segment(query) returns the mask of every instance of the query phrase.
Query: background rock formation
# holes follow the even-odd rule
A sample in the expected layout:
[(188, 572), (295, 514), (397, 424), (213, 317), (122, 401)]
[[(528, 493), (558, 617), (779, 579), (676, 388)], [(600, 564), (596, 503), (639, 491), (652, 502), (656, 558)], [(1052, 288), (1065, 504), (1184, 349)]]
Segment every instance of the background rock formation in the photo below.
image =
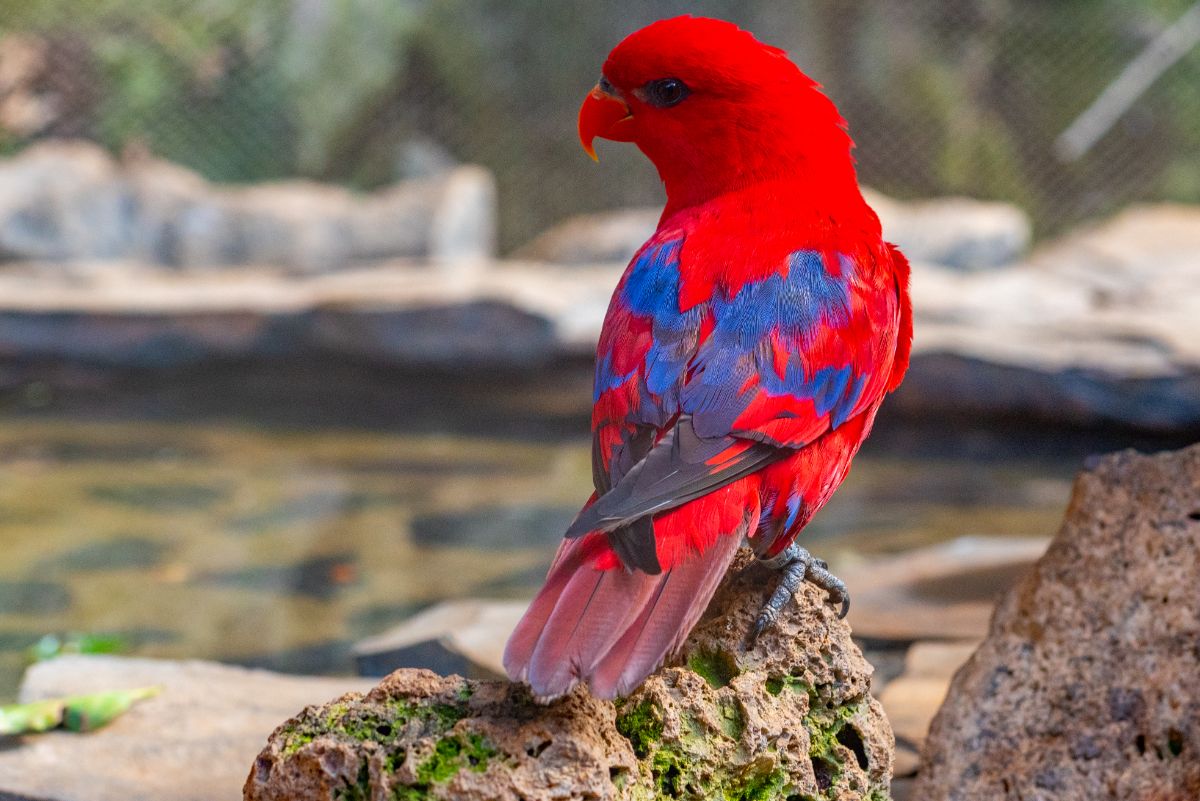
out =
[(296, 274), (326, 273), (385, 259), (414, 258), (460, 269), (494, 257), (495, 191), (492, 174), (478, 166), (458, 166), (427, 178), (400, 182), (371, 193), (357, 194), (338, 186), (298, 180), (239, 186), (214, 185), (183, 166), (145, 156), (116, 161), (102, 147), (83, 141), (41, 142), (0, 163), (0, 261), (43, 261), (63, 269), (75, 262), (94, 260), (130, 260), (174, 271), (218, 271), (244, 265), (271, 265)]
[(534, 703), (524, 688), (504, 682), (475, 682), (419, 670), (398, 670), (367, 695), (350, 694), (322, 707), (310, 707), (275, 731), (251, 771), (244, 791), (247, 801), (278, 799), (650, 799), (793, 799), (797, 801), (887, 800), (893, 752), (892, 733), (879, 705), (868, 693), (872, 670), (821, 593), (809, 587), (774, 629), (747, 651), (744, 638), (774, 577), (754, 564), (730, 576), (672, 667), (661, 669), (630, 697), (614, 704), (597, 700), (581, 689), (545, 708)]
[(1063, 527), (1035, 569), (999, 603), (986, 641), (957, 675), (930, 731), (913, 797), (930, 801), (993, 799), (1058, 799), (1062, 801), (1187, 801), (1200, 797), (1200, 608), (1200, 445), (1174, 453), (1145, 456), (1129, 451), (1106, 457), (1079, 478)]

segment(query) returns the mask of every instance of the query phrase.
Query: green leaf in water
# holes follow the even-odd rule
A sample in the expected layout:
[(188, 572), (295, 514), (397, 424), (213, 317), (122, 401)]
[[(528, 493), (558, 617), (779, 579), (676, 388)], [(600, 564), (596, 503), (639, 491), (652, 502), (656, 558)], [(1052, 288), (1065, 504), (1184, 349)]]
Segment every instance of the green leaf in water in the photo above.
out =
[(107, 691), (93, 694), (4, 706), (0, 706), (0, 735), (15, 735), (42, 732), (60, 727), (77, 732), (90, 731), (108, 724), (125, 712), (136, 702), (154, 696), (161, 691), (157, 686), (130, 690)]
[(81, 634), (71, 633), (61, 636), (48, 634), (39, 639), (29, 650), (30, 660), (35, 662), (46, 661), (67, 654), (113, 654), (127, 651), (127, 643), (118, 635), (94, 634)]

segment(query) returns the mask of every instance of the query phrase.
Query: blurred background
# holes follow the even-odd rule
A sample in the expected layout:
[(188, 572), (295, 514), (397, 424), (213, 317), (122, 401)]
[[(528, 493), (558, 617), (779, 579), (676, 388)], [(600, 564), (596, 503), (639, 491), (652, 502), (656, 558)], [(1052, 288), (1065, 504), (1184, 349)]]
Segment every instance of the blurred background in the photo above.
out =
[(1012, 201), (1030, 213), (1040, 237), (1144, 199), (1200, 201), (1200, 98), (1194, 49), (1150, 86), (1112, 129), (1078, 159), (1061, 159), (1055, 140), (1150, 43), (1193, 4), (1187, 0), (1024, 2), (1017, 0), (954, 0), (950, 2), (652, 2), (636, 3), (318, 0), (208, 0), (201, 2), (97, 0), (85, 4), (32, 0), (3, 4), (1, 146), (8, 154), (47, 137), (83, 137), (115, 153), (143, 149), (218, 182), (249, 182), (300, 176), (368, 190), (457, 161), (486, 165), (498, 179), (501, 250), (511, 250), (570, 213), (657, 202), (659, 193), (649, 165), (629, 148), (611, 151), (612, 167), (597, 171), (580, 162), (571, 132), (580, 94), (616, 40), (651, 20), (683, 11), (735, 19), (788, 50), (799, 65), (823, 83), (852, 124), (863, 181), (898, 198), (959, 194)]
[[(918, 348), (910, 381), (884, 412), (847, 485), (811, 526), (810, 547), (845, 572), (915, 552), (926, 556), (936, 584), (904, 591), (917, 609), (986, 603), (1031, 556), (1026, 542), (1052, 534), (1086, 455), (1119, 447), (1161, 448), (1190, 441), (1200, 429), (1200, 213), (1200, 7), (1190, 0), (1034, 0), (546, 3), (523, 0), (91, 0), (0, 0), (0, 553), (0, 698), (11, 694), (28, 659), (73, 649), (212, 659), (299, 672), (352, 673), (354, 643), (446, 598), (527, 598), (538, 585), (562, 531), (589, 492), (590, 354), (610, 290), (632, 250), (653, 228), (662, 187), (635, 149), (602, 144), (599, 167), (580, 154), (573, 118), (612, 44), (652, 19), (685, 11), (733, 19), (782, 47), (829, 91), (851, 124), (861, 173), (888, 230), (917, 263)], [(868, 626), (855, 624), (884, 653), (934, 632)], [(966, 569), (973, 547), (989, 554), (986, 575)]]

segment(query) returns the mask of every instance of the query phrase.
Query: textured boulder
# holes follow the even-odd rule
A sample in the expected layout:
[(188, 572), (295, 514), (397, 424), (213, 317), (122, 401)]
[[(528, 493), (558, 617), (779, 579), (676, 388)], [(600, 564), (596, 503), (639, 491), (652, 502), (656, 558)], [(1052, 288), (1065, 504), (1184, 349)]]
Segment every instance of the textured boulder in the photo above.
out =
[(1190, 801), (1200, 797), (1200, 502), (1200, 445), (1178, 452), (1147, 457), (1128, 451), (1104, 458), (1079, 478), (1063, 527), (1033, 571), (1000, 601), (987, 639), (953, 681), (946, 700), (931, 727), (913, 797), (933, 801), (1039, 799), (1094, 801)]
[(893, 736), (879, 705), (869, 694), (871, 669), (821, 593), (808, 587), (775, 629), (747, 650), (744, 637), (773, 578), (756, 565), (731, 574), (674, 664), (659, 671), (631, 696), (614, 704), (597, 700), (581, 689), (549, 706), (537, 706), (523, 687), (504, 682), (476, 682), (419, 670), (398, 670), (367, 695), (350, 694), (322, 707), (310, 707), (277, 729), (249, 773), (244, 795), (248, 800), (361, 798), (438, 799), (770, 799), (819, 800), (887, 799), (893, 756)]

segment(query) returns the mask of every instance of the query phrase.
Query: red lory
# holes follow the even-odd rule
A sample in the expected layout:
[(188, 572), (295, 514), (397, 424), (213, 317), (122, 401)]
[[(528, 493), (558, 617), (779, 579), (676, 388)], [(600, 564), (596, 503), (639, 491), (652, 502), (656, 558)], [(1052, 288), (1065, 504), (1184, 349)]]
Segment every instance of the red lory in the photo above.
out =
[(595, 491), (565, 534), (544, 584), (508, 642), (503, 662), (512, 680), (527, 682), (539, 699), (552, 700), (584, 681), (596, 697), (625, 696), (677, 649), (700, 617), (743, 540), (749, 542), (759, 558), (782, 573), (757, 622), (757, 633), (770, 626), (805, 579), (824, 589), (844, 615), (849, 600), (845, 585), (795, 540), (845, 478), (885, 396), (900, 384), (908, 365), (911, 337), (908, 264), (896, 247), (882, 240), (879, 220), (860, 193), (846, 124), (829, 98), (785, 54), (729, 22), (687, 16), (658, 21), (626, 37), (611, 53), (579, 113), (579, 137), (591, 156), (595, 137), (636, 144), (657, 168), (668, 197), (657, 230), (634, 256), (614, 292), (598, 343), (594, 385), (592, 468)]

